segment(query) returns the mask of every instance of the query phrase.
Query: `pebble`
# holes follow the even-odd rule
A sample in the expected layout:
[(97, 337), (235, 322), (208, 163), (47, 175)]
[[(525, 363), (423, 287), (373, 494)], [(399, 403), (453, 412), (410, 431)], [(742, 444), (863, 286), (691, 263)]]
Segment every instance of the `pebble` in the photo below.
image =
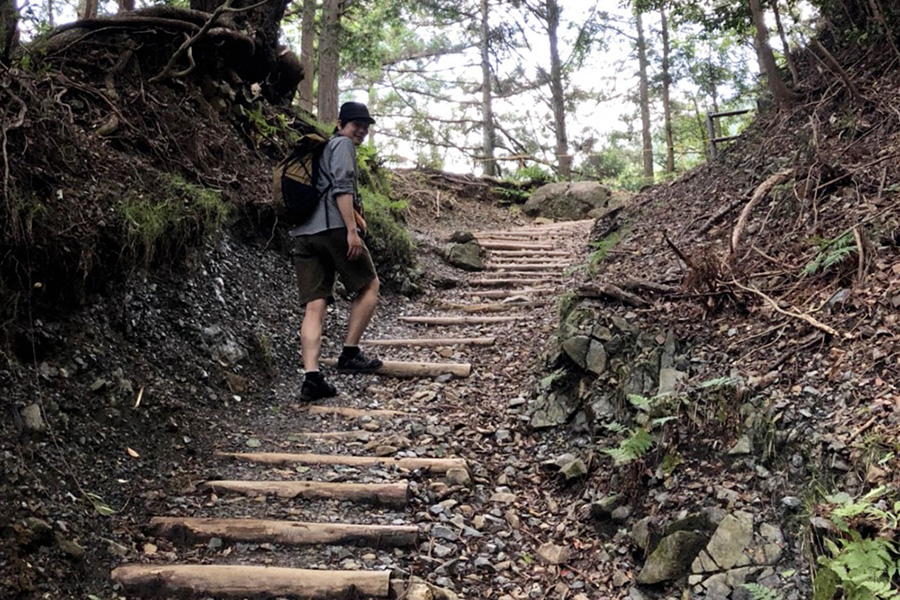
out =
[(792, 510), (797, 509), (802, 505), (802, 500), (795, 496), (786, 496), (781, 499), (781, 503), (784, 507)]
[(456, 541), (459, 537), (457, 533), (448, 527), (440, 525), (435, 525), (431, 531), (431, 535), (436, 538), (451, 541)]
[(445, 558), (449, 556), (455, 552), (455, 548), (451, 546), (447, 545), (439, 544), (435, 544), (433, 548), (433, 553), (436, 557), (441, 558)]

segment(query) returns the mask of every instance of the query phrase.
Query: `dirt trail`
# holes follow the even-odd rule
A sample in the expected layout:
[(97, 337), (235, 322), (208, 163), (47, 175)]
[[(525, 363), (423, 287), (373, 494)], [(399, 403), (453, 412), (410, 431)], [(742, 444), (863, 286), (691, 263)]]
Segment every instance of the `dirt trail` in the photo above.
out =
[(450, 598), (522, 597), (561, 588), (586, 589), (593, 584), (570, 570), (563, 574), (554, 563), (527, 570), (536, 548), (556, 534), (541, 520), (535, 442), (519, 432), (526, 400), (539, 377), (538, 361), (555, 323), (555, 299), (565, 291), (571, 268), (582, 261), (592, 220), (475, 233), (488, 252), (486, 271), (468, 275), (463, 286), (450, 290), (432, 290), (411, 305), (389, 298), (372, 328), (370, 348), (387, 361), (375, 376), (342, 376), (330, 373), (343, 393), (316, 406), (291, 404), (250, 416), (247, 427), (222, 436), (213, 455), (200, 458), (186, 490), (181, 479), (155, 503), (143, 526), (149, 531), (140, 560), (119, 566), (111, 575), (133, 599), (152, 591), (167, 596), (331, 598), (385, 597)]

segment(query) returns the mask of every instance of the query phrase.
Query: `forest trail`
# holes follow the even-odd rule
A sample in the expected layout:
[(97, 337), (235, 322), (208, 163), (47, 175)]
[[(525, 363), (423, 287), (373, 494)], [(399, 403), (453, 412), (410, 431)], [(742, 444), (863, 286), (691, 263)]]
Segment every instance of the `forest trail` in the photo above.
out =
[[(169, 597), (420, 598), (488, 597), (522, 590), (502, 548), (514, 555), (533, 542), (519, 531), (520, 521), (536, 514), (522, 496), (538, 490), (517, 489), (509, 468), (522, 453), (520, 432), (513, 433), (533, 381), (523, 373), (536, 373), (537, 354), (553, 326), (555, 301), (565, 289), (567, 277), (583, 257), (593, 220), (476, 232), (476, 239), (487, 252), (485, 271), (468, 274), (465, 284), (450, 290), (433, 290), (402, 311), (382, 310), (365, 343), (386, 361), (361, 393), (342, 393), (324, 404), (295, 404), (274, 415), (260, 415), (246, 431), (234, 431), (219, 442), (192, 491), (172, 491), (161, 511), (146, 522), (147, 540), (141, 558), (117, 567), (111, 574), (131, 598), (153, 595)], [(344, 377), (336, 376), (339, 390), (346, 389)], [(498, 560), (485, 562), (484, 548)]]

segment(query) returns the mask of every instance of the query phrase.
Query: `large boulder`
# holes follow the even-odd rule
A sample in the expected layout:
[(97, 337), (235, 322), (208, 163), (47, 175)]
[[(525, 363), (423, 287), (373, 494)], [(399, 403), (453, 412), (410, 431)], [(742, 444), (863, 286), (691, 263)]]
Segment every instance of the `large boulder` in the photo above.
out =
[(469, 271), (480, 271), (484, 269), (484, 265), (482, 257), (483, 251), (481, 247), (475, 240), (462, 243), (455, 243), (450, 246), (447, 252), (447, 261), (454, 266)]
[(626, 200), (618, 194), (613, 195), (610, 190), (598, 182), (585, 181), (583, 182), (561, 182), (544, 185), (536, 190), (523, 207), (525, 214), (534, 217), (547, 217), (557, 220), (577, 220), (587, 218), (599, 218), (611, 211), (622, 206)]

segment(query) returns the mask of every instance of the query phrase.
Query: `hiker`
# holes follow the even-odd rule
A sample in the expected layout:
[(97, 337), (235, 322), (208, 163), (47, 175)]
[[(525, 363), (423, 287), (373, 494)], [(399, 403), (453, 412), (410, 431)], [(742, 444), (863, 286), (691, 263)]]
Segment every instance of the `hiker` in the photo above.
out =
[(381, 367), (382, 361), (367, 356), (360, 351), (359, 342), (375, 310), (380, 285), (371, 256), (361, 235), (365, 228), (357, 186), (358, 180), (356, 150), (368, 133), (370, 125), (376, 123), (363, 103), (347, 102), (340, 107), (338, 123), (321, 156), (317, 186), (321, 199), (308, 221), (290, 231), (292, 242), (291, 252), (302, 303), (306, 308), (301, 328), (301, 347), (305, 376), (300, 395), (302, 400), (309, 401), (336, 395), (336, 388), (326, 381), (319, 370), (319, 364), (323, 327), (327, 306), (334, 301), (333, 290), (336, 274), (340, 275), (342, 283), (349, 293), (354, 294), (343, 349), (337, 364), (338, 371), (350, 373), (371, 372)]

